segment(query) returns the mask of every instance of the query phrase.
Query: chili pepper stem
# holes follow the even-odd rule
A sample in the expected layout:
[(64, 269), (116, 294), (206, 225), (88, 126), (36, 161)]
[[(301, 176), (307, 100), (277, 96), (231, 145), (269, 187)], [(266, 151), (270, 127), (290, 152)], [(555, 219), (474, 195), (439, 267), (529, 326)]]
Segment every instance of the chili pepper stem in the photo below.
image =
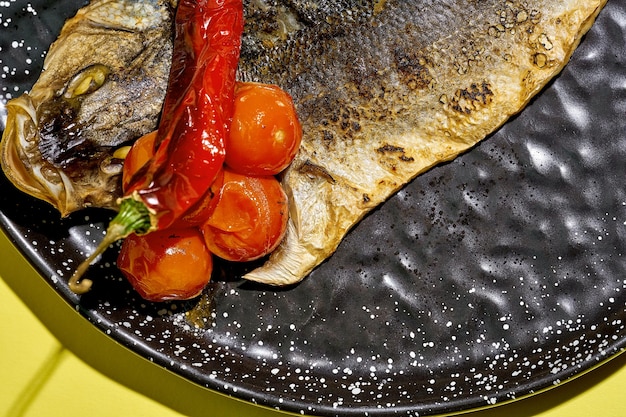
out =
[(87, 278), (82, 278), (84, 274), (95, 259), (107, 250), (109, 246), (118, 240), (122, 239), (134, 232), (139, 233), (146, 233), (150, 228), (151, 223), (149, 211), (143, 203), (132, 198), (126, 198), (121, 201), (119, 213), (110, 221), (104, 238), (97, 247), (93, 253), (80, 264), (68, 282), (69, 289), (77, 294), (83, 294), (90, 290), (93, 281)]

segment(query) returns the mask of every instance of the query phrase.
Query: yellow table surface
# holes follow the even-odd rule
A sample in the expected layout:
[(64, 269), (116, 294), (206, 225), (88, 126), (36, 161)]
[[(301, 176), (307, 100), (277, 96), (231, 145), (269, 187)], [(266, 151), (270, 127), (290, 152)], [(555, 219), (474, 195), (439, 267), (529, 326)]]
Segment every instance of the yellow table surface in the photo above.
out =
[[(0, 233), (0, 354), (0, 416), (15, 417), (65, 416), (131, 416), (172, 417), (184, 415), (277, 417), (287, 415), (226, 397), (199, 387), (147, 361), (118, 344), (91, 325), (68, 305), (41, 279), (32, 279), (34, 271), (11, 245), (4, 234)], [(555, 417), (626, 416), (625, 392), (626, 388), (626, 355), (620, 355), (578, 378), (536, 395), (492, 408), (468, 413), (467, 417), (530, 417)]]

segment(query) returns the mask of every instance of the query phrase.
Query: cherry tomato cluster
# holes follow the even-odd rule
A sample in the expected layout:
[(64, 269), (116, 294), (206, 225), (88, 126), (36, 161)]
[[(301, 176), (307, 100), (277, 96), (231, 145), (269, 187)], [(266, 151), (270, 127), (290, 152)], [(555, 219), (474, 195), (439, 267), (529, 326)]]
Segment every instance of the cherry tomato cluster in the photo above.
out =
[[(217, 177), (206, 195), (171, 227), (142, 235), (132, 234), (123, 241), (118, 260), (118, 267), (141, 296), (150, 301), (161, 301), (192, 298), (198, 295), (210, 279), (213, 267), (212, 257), (216, 256), (229, 261), (245, 262), (264, 257), (278, 246), (286, 230), (289, 211), (287, 197), (276, 176), (290, 164), (299, 149), (302, 132), (291, 97), (277, 86), (257, 83), (236, 83), (234, 111), (229, 137), (226, 142), (226, 160)], [(125, 188), (133, 175), (139, 171), (153, 155), (156, 135), (152, 133), (138, 139), (125, 159), (122, 183)]]

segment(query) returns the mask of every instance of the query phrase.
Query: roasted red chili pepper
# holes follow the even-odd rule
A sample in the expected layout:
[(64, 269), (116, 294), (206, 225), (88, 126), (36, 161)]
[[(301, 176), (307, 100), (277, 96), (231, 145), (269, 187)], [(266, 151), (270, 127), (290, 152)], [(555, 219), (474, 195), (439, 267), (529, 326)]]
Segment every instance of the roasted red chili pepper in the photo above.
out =
[(111, 221), (105, 238), (95, 252), (79, 267), (69, 283), (71, 289), (78, 294), (90, 289), (91, 281), (80, 278), (91, 262), (112, 243), (134, 232), (145, 233), (170, 226), (207, 192), (223, 164), (225, 156), (224, 142), (228, 132), (233, 110), (235, 78), (239, 57), (243, 27), (243, 6), (241, 0), (180, 0), (176, 11), (174, 49), (170, 78), (156, 139), (154, 156), (130, 179), (125, 196), (121, 200), (119, 214)]
[(176, 16), (176, 34), (170, 80), (155, 144), (156, 153), (146, 168), (142, 169), (130, 182), (126, 198), (132, 198), (145, 204), (152, 216), (151, 228), (161, 229), (170, 225), (206, 193), (225, 159), (224, 141), (228, 133), (233, 111), (235, 78), (243, 28), (243, 13), (241, 0), (180, 0)]

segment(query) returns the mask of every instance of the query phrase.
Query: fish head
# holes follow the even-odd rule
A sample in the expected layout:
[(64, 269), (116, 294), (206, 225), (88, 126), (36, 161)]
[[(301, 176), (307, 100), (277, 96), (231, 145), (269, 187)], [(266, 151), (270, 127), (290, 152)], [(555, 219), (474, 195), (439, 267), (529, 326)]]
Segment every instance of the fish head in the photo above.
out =
[(75, 17), (67, 21), (59, 37), (51, 46), (46, 57), (43, 70), (30, 91), (7, 103), (7, 122), (0, 146), (1, 164), (7, 178), (19, 189), (56, 207), (63, 216), (85, 207), (117, 208), (116, 200), (122, 195), (121, 185), (124, 151), (139, 137), (156, 128), (166, 90), (172, 51), (171, 42), (171, 6), (162, 0), (114, 1), (96, 0), (77, 13)]
[(33, 196), (51, 203), (63, 216), (85, 207), (115, 208), (117, 199), (121, 194), (121, 180), (124, 152), (136, 138), (156, 128), (163, 90), (151, 80), (138, 83), (138, 76), (130, 71), (118, 71), (104, 64), (92, 64), (72, 75), (66, 76), (67, 81), (59, 83), (60, 77), (49, 83), (41, 82), (30, 92), (7, 103), (7, 123), (1, 144), (1, 163), (6, 175), (16, 187)]
[[(7, 103), (7, 120), (0, 147), (0, 159), (4, 173), (16, 187), (34, 197), (50, 203), (64, 216), (83, 207), (93, 206), (111, 208), (115, 207), (116, 197), (121, 193), (120, 184), (123, 160), (116, 148), (104, 147), (97, 149), (79, 134), (73, 136), (53, 128), (50, 115), (43, 111), (44, 117), (38, 117), (37, 106), (27, 93)], [(70, 113), (71, 106), (61, 106), (57, 111)], [(43, 107), (56, 107), (51, 104)], [(91, 156), (85, 158), (87, 151)]]

